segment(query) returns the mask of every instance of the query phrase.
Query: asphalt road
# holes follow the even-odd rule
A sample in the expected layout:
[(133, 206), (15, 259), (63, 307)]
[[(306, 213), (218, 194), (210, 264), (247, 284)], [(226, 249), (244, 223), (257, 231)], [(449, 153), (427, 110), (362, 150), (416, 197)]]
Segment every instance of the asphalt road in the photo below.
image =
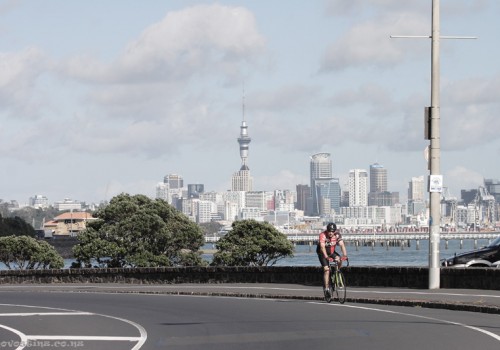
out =
[[(83, 286), (54, 286), (50, 288), (42, 286), (0, 286), (0, 349), (134, 349), (232, 349), (283, 349), (290, 350), (303, 349), (340, 348), (380, 350), (391, 349), (420, 350), (424, 347), (443, 350), (476, 349), (500, 349), (500, 314), (450, 310), (443, 308), (412, 307), (349, 302), (343, 305), (336, 303), (328, 304), (316, 298), (272, 298), (271, 293), (286, 294), (285, 289), (290, 289), (291, 294), (310, 290), (302, 286), (282, 286), (278, 289), (272, 289), (266, 297), (242, 297), (195, 293), (160, 293), (152, 287), (133, 286), (106, 290), (87, 286), (93, 292), (84, 292)], [(491, 299), (498, 297), (498, 292), (491, 292)], [(129, 288), (136, 289), (133, 293), (123, 291)]]

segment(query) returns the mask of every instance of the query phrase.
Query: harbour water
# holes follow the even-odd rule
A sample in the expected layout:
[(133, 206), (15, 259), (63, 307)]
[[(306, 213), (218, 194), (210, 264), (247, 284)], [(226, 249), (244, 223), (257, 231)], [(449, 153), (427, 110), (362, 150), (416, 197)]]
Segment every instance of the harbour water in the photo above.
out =
[[(367, 246), (361, 245), (357, 247), (353, 244), (347, 244), (347, 250), (350, 266), (420, 266), (424, 267), (429, 265), (429, 240), (423, 240), (420, 241), (410, 240), (408, 245), (402, 246)], [(319, 262), (315, 251), (316, 245), (296, 245), (293, 258), (286, 258), (278, 261), (274, 266), (318, 266)], [(447, 248), (445, 241), (440, 241), (440, 259), (451, 257), (456, 253), (458, 254), (488, 245), (490, 242), (486, 239), (479, 239), (477, 240), (463, 240), (462, 243), (458, 240), (449, 240)], [(211, 261), (212, 257), (210, 253), (203, 255), (206, 261)], [(210, 244), (203, 247), (206, 249), (214, 249), (214, 245)]]
[[(408, 240), (409, 245), (400, 246), (364, 245), (356, 246), (347, 242), (347, 249), (350, 266), (428, 266), (429, 262), (429, 245), (428, 240)], [(296, 245), (294, 249), (294, 256), (290, 258), (286, 258), (278, 261), (274, 266), (318, 266), (319, 262), (315, 251), (316, 245)], [(466, 239), (461, 242), (460, 240), (449, 240), (447, 246), (445, 241), (441, 239), (440, 246), (440, 259), (451, 257), (456, 253), (458, 254), (488, 245), (490, 242), (486, 239), (480, 239), (476, 240)], [(215, 244), (210, 243), (205, 245), (202, 249), (206, 252), (203, 257), (209, 264), (212, 260)], [(65, 264), (64, 268), (69, 268), (74, 259), (65, 259)], [(0, 262), (0, 271), (7, 268)]]

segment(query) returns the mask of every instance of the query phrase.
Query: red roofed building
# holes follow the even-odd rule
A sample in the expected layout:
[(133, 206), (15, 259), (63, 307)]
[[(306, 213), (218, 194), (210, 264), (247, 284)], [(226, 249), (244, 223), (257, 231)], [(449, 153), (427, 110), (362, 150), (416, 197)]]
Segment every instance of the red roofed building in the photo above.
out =
[(91, 213), (83, 212), (66, 212), (56, 217), (51, 221), (44, 223), (44, 231), (52, 231), (52, 236), (76, 236), (82, 231), (86, 228), (87, 222), (92, 220), (96, 220)]

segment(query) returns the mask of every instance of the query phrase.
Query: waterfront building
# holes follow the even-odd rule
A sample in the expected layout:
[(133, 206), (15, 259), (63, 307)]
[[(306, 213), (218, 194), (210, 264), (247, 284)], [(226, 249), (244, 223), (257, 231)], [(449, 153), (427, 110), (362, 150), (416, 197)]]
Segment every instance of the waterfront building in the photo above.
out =
[(368, 175), (366, 169), (351, 169), (349, 172), (349, 207), (364, 206), (368, 206)]
[(86, 212), (67, 212), (57, 216), (52, 220), (44, 223), (43, 229), (46, 231), (51, 232), (53, 236), (76, 236), (82, 231), (86, 229), (86, 226), (89, 221), (96, 220), (90, 213)]
[(398, 225), (402, 223), (402, 205), (397, 205), (395, 206), (361, 206), (345, 207), (341, 208), (341, 213), (344, 218), (344, 225), (348, 226), (371, 225), (376, 225), (381, 227)]

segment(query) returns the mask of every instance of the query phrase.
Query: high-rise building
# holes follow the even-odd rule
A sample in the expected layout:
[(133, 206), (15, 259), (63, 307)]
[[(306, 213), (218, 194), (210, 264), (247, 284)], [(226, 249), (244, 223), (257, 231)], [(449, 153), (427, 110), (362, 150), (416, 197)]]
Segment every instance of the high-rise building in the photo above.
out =
[(231, 191), (252, 191), (253, 187), (253, 180), (250, 174), (250, 170), (247, 164), (249, 146), (251, 139), (248, 134), (248, 128), (247, 124), (245, 120), (245, 111), (244, 98), (243, 100), (243, 118), (242, 123), (240, 127), (240, 136), (237, 140), (239, 144), (240, 154), (242, 164), (239, 171), (234, 173), (232, 177), (231, 186)]
[(387, 170), (383, 166), (378, 163), (373, 163), (375, 164), (370, 165), (370, 191), (368, 194), (368, 206), (391, 206), (399, 202), (399, 193), (396, 192), (392, 193), (388, 191)]
[(183, 180), (182, 176), (175, 174), (169, 174), (164, 176), (164, 183), (167, 184), (169, 184), (169, 188), (172, 189), (182, 189), (184, 185), (183, 184)]
[(339, 212), (340, 205), (341, 191), (338, 177), (333, 179), (332, 164), (330, 153), (317, 153), (310, 157), (310, 187), (312, 203), (311, 208), (307, 208), (307, 214), (314, 215), (328, 216), (335, 212)]
[(373, 163), (375, 164), (370, 165), (370, 192), (387, 192), (387, 170), (383, 166), (378, 163)]
[(297, 197), (295, 207), (296, 209), (301, 210), (305, 212), (308, 212), (307, 207), (308, 198), (312, 196), (311, 195), (310, 185), (298, 184), (296, 187)]
[(317, 203), (318, 207), (318, 214), (321, 216), (332, 216), (340, 213), (341, 190), (338, 178), (332, 178), (328, 179), (316, 179), (314, 188), (315, 192), (315, 197), (319, 199)]
[(362, 169), (351, 169), (349, 172), (349, 207), (360, 206), (368, 206), (368, 174), (366, 170)]
[(424, 180), (424, 176), (420, 176), (418, 177), (412, 177), (411, 181), (409, 182), (408, 195), (408, 200), (411, 201), (425, 201), (425, 194), (424, 189), (425, 191)]
[(188, 184), (187, 187), (187, 197), (190, 199), (195, 198), (199, 198), (200, 196), (204, 191), (204, 185), (202, 184)]

